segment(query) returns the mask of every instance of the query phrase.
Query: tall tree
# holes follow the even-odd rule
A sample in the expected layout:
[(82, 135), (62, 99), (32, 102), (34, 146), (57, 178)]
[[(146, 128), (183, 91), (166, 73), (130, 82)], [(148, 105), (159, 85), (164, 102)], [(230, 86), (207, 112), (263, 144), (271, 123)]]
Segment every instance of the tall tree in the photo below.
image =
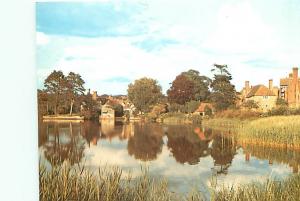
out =
[(128, 97), (129, 99), (135, 106), (139, 111), (146, 112), (150, 111), (151, 107), (158, 103), (162, 96), (161, 87), (157, 82), (156, 80), (149, 78), (144, 77), (144, 78), (139, 79), (128, 85)]
[(85, 82), (84, 81), (79, 74), (73, 73), (75, 72), (70, 72), (66, 78), (67, 86), (67, 91), (66, 96), (67, 94), (67, 99), (69, 100), (70, 104), (70, 115), (72, 115), (73, 110), (73, 106), (76, 98), (80, 95), (83, 95), (85, 91), (85, 90), (84, 86), (83, 86)]
[(168, 98), (171, 103), (174, 103), (183, 104), (193, 99), (194, 95), (194, 82), (193, 82), (184, 75), (183, 74), (179, 74), (172, 83), (171, 87), (169, 88), (167, 92)]
[(211, 86), (212, 90), (211, 99), (214, 104), (215, 108), (218, 110), (223, 110), (228, 108), (229, 107), (234, 105), (237, 98), (236, 93), (235, 86), (231, 83), (232, 77), (228, 70), (228, 66), (224, 65), (214, 64), (212, 70), (210, 71), (214, 72), (214, 77), (212, 81)]
[(66, 79), (62, 71), (55, 71), (55, 70), (45, 79), (44, 83), (45, 91), (51, 95), (55, 96), (54, 97), (54, 113), (57, 114), (58, 114), (58, 108), (62, 99), (63, 96), (66, 90), (66, 86), (67, 84)]
[(204, 101), (208, 100), (210, 94), (209, 87), (211, 81), (208, 77), (200, 75), (199, 71), (198, 71), (191, 69), (187, 71), (182, 73), (182, 75), (186, 76), (188, 79), (194, 83), (194, 87), (193, 92), (194, 95), (193, 100), (200, 101)]

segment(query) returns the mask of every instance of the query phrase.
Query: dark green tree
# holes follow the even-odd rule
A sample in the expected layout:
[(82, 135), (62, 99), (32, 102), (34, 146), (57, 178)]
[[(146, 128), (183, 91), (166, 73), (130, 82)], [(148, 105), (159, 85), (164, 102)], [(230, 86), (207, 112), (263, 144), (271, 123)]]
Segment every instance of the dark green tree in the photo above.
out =
[(68, 100), (70, 104), (70, 110), (69, 114), (72, 115), (73, 109), (73, 107), (74, 103), (79, 96), (84, 94), (85, 90), (84, 86), (83, 86), (85, 82), (84, 81), (79, 74), (73, 73), (75, 72), (70, 72), (66, 78), (67, 86), (66, 95)]
[(53, 95), (54, 99), (52, 104), (54, 105), (54, 113), (57, 114), (58, 114), (58, 107), (62, 104), (64, 95), (65, 95), (67, 82), (65, 77), (62, 71), (56, 71), (54, 70), (45, 80), (44, 82), (45, 92), (51, 95)]
[(127, 92), (128, 92), (128, 96), (129, 100), (133, 103), (138, 110), (144, 112), (149, 112), (152, 106), (153, 106), (159, 102), (162, 97), (161, 87), (157, 82), (157, 81), (151, 78), (147, 78), (145, 77), (134, 81), (134, 83), (129, 84)]
[(212, 70), (210, 71), (214, 72), (214, 77), (211, 83), (212, 92), (210, 97), (214, 105), (217, 110), (224, 110), (232, 106), (234, 106), (237, 98), (235, 87), (233, 84), (231, 84), (232, 77), (228, 70), (228, 66), (224, 65), (214, 64)]

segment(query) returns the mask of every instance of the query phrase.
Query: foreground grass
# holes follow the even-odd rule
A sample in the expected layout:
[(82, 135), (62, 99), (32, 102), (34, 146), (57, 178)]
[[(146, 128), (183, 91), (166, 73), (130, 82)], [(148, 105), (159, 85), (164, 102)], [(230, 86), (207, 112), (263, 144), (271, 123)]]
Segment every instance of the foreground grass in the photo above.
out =
[[(121, 180), (122, 172), (120, 168), (114, 167), (108, 170), (107, 168), (99, 169), (97, 174), (82, 168), (73, 168), (67, 164), (62, 166), (55, 167), (48, 171), (42, 166), (40, 168), (40, 200), (43, 201), (47, 200), (64, 201), (68, 200), (89, 201), (172, 201), (170, 200), (180, 201), (184, 200), (189, 201), (198, 201), (205, 200), (199, 191), (192, 191), (186, 195), (181, 195), (177, 193), (173, 193), (168, 190), (168, 184), (165, 179), (155, 180), (150, 177), (144, 169), (142, 176), (137, 179), (133, 179), (129, 176)], [(218, 191), (212, 191), (211, 200), (226, 201), (274, 201), (299, 200), (300, 196), (300, 175), (293, 175), (283, 181), (268, 180), (264, 183), (252, 183), (233, 188), (224, 188)]]
[(69, 165), (53, 167), (49, 172), (44, 166), (40, 166), (39, 174), (40, 200), (43, 201), (49, 200), (54, 201), (65, 201), (69, 200), (88, 201), (167, 201), (174, 200), (179, 201), (184, 200), (188, 201), (199, 200), (203, 200), (201, 194), (196, 191), (191, 192), (185, 196), (170, 192), (168, 189), (167, 181), (163, 179), (157, 180), (152, 179), (148, 176), (147, 171), (143, 170), (142, 176), (136, 179), (133, 179), (129, 176), (124, 179), (121, 179), (122, 175), (122, 170), (117, 167), (99, 169), (98, 173), (92, 172), (81, 167), (73, 168)]
[(238, 138), (243, 141), (247, 141), (257, 143), (267, 143), (273, 145), (293, 146), (298, 147), (300, 144), (300, 115), (295, 116), (278, 116), (262, 118), (255, 120), (249, 122), (239, 129), (238, 134)]
[(237, 188), (233, 188), (229, 189), (228, 188), (224, 188), (217, 193), (216, 198), (217, 201), (288, 201), (296, 201), (300, 199), (300, 175), (294, 175), (283, 181), (277, 181), (269, 180), (264, 183), (253, 183), (241, 186)]

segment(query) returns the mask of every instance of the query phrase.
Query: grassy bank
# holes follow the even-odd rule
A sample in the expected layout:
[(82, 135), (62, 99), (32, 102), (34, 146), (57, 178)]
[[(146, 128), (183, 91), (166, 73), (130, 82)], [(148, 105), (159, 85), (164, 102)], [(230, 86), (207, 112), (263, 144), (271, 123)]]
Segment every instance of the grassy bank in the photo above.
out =
[(238, 138), (242, 141), (246, 141), (259, 144), (269, 144), (274, 146), (278, 145), (279, 146), (288, 146), (288, 147), (292, 146), (298, 147), (300, 144), (300, 115), (295, 116), (278, 116), (262, 118), (255, 120), (249, 122), (243, 126), (239, 128), (238, 134)]
[[(63, 166), (55, 167), (48, 172), (44, 167), (40, 167), (40, 201), (50, 200), (63, 201), (67, 200), (104, 201), (171, 201), (171, 200), (178, 201), (186, 200), (187, 201), (198, 201), (205, 200), (201, 193), (195, 190), (185, 195), (168, 191), (168, 182), (164, 178), (156, 179), (150, 178), (144, 169), (142, 176), (134, 179), (129, 176), (122, 180), (122, 170), (118, 167), (99, 169), (97, 173), (89, 171), (80, 167), (72, 169), (68, 164)], [(253, 183), (234, 188), (224, 188), (219, 191), (213, 191), (212, 200), (247, 200), (251, 201), (256, 200), (274, 201), (298, 200), (300, 196), (300, 175), (294, 175), (283, 181), (273, 181), (269, 180), (264, 183)]]
[(210, 128), (222, 130), (223, 129), (238, 130), (246, 124), (249, 120), (243, 120), (236, 118), (212, 118), (208, 119), (204, 119), (202, 122), (202, 125)]
[(177, 113), (169, 112), (171, 113), (167, 113), (160, 115), (159, 120), (160, 118), (161, 122), (168, 124), (200, 124), (202, 119), (201, 116), (197, 115), (187, 114), (181, 113)]
[(300, 115), (295, 115), (293, 116), (282, 116), (262, 117), (257, 119), (251, 120), (242, 120), (234, 118), (216, 118), (204, 120), (201, 124), (204, 126), (217, 129), (226, 129), (236, 131), (238, 139), (241, 143), (253, 144), (285, 148), (300, 148)]

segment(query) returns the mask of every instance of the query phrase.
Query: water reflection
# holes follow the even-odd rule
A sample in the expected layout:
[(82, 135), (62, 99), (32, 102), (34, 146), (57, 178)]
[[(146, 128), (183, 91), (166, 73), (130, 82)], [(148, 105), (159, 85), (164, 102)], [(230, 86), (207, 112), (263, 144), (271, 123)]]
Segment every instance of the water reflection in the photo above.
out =
[(233, 183), (248, 181), (251, 179), (260, 179), (264, 177), (268, 178), (272, 172), (276, 172), (276, 176), (280, 177), (292, 172), (297, 173), (300, 162), (300, 151), (252, 146), (248, 145), (238, 145), (237, 141), (228, 133), (191, 125), (164, 125), (153, 123), (142, 123), (122, 124), (108, 121), (98, 122), (86, 121), (81, 123), (67, 122), (60, 123), (49, 122), (39, 123), (39, 145), (42, 157), (52, 165), (58, 165), (67, 160), (72, 164), (82, 163), (89, 167), (98, 167), (105, 164), (112, 165), (119, 165), (122, 169), (140, 172), (140, 163), (148, 163), (153, 174), (167, 177), (171, 186), (181, 188), (181, 191), (187, 190), (181, 186), (187, 187), (198, 179), (206, 186), (210, 181), (211, 176), (215, 176), (216, 180), (221, 180), (229, 185)]
[(273, 163), (277, 163), (288, 164), (288, 166), (292, 168), (293, 173), (298, 173), (300, 164), (300, 150), (294, 150), (278, 148), (247, 145), (243, 144), (242, 146), (245, 154), (245, 160), (249, 162), (250, 162), (252, 156), (259, 159), (263, 159), (268, 160), (269, 164), (269, 165), (273, 165)]
[[(196, 131), (203, 133), (203, 138), (201, 139), (198, 135), (198, 133), (193, 134), (194, 129), (193, 128), (192, 126), (184, 126), (186, 127), (173, 125), (168, 127), (166, 134), (168, 138), (168, 140), (167, 145), (177, 162), (182, 163), (187, 163), (191, 165), (194, 165), (200, 162), (200, 157), (204, 157), (210, 154), (209, 143), (210, 140), (207, 140), (204, 133), (198, 128), (194, 130), (198, 130)], [(207, 134), (210, 135), (212, 134)]]
[(40, 142), (46, 140), (44, 144), (43, 143), (44, 157), (53, 165), (58, 165), (62, 164), (66, 159), (72, 164), (79, 163), (83, 157), (84, 145), (85, 142), (80, 134), (80, 127), (77, 125), (74, 126), (72, 122), (68, 123), (57, 123), (53, 124), (49, 123), (45, 123), (45, 125), (40, 129), (45, 128), (44, 132), (40, 132)]
[(134, 124), (133, 126), (134, 130), (134, 134), (133, 136), (129, 138), (127, 147), (129, 155), (134, 156), (135, 159), (138, 159), (144, 161), (156, 160), (158, 154), (162, 152), (163, 138), (162, 140), (163, 134), (163, 132), (162, 127), (158, 124)]

